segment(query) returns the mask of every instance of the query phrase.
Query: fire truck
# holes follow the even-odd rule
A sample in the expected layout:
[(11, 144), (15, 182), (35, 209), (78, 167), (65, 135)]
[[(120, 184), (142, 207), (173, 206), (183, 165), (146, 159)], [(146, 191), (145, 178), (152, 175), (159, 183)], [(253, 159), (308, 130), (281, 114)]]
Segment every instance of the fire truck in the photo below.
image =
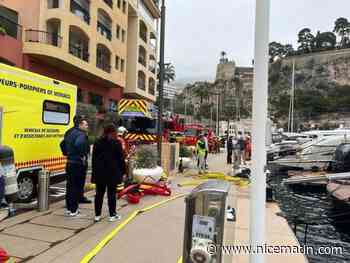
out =
[(155, 117), (153, 113), (152, 105), (145, 100), (137, 99), (121, 99), (118, 105), (118, 112), (120, 117), (119, 126), (126, 127), (127, 133), (124, 138), (128, 141), (129, 144), (149, 144), (157, 142), (157, 122)]
[(202, 125), (198, 124), (187, 124), (189, 125), (184, 125), (184, 132), (183, 130), (184, 135), (184, 139), (183, 141), (184, 145), (189, 146), (195, 146), (197, 142), (197, 139), (200, 134), (207, 134), (209, 150), (209, 152), (216, 152), (219, 142), (214, 133), (210, 128), (207, 128)]

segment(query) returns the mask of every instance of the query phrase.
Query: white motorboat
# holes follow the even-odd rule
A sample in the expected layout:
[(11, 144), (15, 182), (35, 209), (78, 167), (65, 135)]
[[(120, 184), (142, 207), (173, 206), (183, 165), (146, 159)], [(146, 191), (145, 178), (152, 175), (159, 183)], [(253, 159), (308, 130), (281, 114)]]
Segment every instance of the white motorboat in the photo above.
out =
[(306, 143), (300, 146), (302, 150), (294, 156), (279, 159), (269, 162), (271, 164), (290, 169), (302, 169), (306, 170), (317, 169), (323, 169), (328, 167), (330, 163), (333, 159), (336, 147), (342, 143), (349, 142), (344, 136), (329, 136), (318, 139), (312, 142)]

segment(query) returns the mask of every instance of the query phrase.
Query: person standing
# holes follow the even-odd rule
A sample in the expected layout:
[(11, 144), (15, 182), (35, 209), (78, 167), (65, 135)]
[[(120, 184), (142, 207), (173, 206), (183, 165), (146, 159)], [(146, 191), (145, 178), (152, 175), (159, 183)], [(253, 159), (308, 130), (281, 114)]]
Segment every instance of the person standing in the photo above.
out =
[(64, 155), (67, 156), (66, 173), (67, 180), (66, 191), (66, 215), (69, 216), (74, 217), (79, 215), (79, 203), (91, 203), (91, 201), (84, 196), (84, 189), (85, 183), (88, 164), (88, 156), (90, 149), (87, 133), (88, 131), (88, 123), (86, 119), (80, 116), (76, 116), (74, 119), (74, 127), (68, 130), (64, 136), (64, 139), (61, 144), (61, 148)]
[(203, 174), (204, 173), (206, 168), (205, 165), (205, 161), (206, 149), (205, 142), (203, 136), (204, 135), (201, 135), (198, 140), (196, 146), (196, 152), (198, 160), (198, 168), (199, 174)]
[(105, 127), (102, 137), (98, 139), (94, 145), (92, 157), (92, 175), (91, 182), (96, 184), (95, 207), (95, 222), (99, 222), (101, 219), (101, 215), (104, 196), (107, 189), (109, 213), (109, 221), (112, 222), (120, 219), (122, 217), (116, 213), (116, 191), (117, 185), (121, 183), (126, 172), (125, 159), (121, 144), (116, 138), (117, 132), (115, 126), (111, 124)]
[(245, 144), (245, 160), (251, 160), (251, 141), (249, 133), (246, 137)]
[(233, 140), (232, 136), (230, 136), (227, 142), (227, 164), (232, 164), (232, 160), (233, 146)]
[(205, 155), (205, 168), (208, 169), (208, 165), (207, 160), (209, 152), (209, 148), (208, 137), (208, 133), (204, 133), (203, 139), (205, 143), (206, 152)]
[(243, 163), (245, 166), (245, 159), (243, 155), (244, 153), (245, 145), (245, 141), (241, 131), (238, 132), (237, 143), (237, 151), (238, 157), (237, 155), (238, 160), (238, 164), (241, 165), (243, 159)]

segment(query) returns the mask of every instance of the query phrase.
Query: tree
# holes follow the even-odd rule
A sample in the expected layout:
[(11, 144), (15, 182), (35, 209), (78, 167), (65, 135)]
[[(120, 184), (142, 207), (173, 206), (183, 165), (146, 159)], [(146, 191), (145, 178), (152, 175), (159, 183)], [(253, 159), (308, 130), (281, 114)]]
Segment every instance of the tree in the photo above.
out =
[(350, 29), (350, 24), (348, 20), (346, 18), (340, 17), (335, 22), (335, 24), (333, 32), (337, 33), (341, 38), (340, 45), (341, 48), (348, 47), (350, 43), (349, 39)]
[[(172, 63), (167, 63), (166, 65), (165, 63), (164, 80), (165, 82), (170, 83), (170, 82), (175, 80), (176, 75), (175, 73), (175, 69), (174, 65), (170, 64)], [(160, 72), (158, 69), (157, 79), (159, 80), (160, 78)]]
[(203, 101), (209, 99), (210, 91), (211, 86), (210, 83), (206, 82), (197, 82), (192, 86), (193, 88), (193, 92), (196, 97), (200, 99), (200, 104), (203, 104)]
[(269, 49), (270, 63), (272, 63), (275, 59), (277, 57), (283, 57), (284, 46), (280, 43), (274, 41), (269, 44)]
[(284, 57), (295, 55), (294, 54), (295, 51), (292, 45), (291, 44), (287, 44), (285, 45), (284, 45), (283, 49), (284, 49), (283, 51)]
[(298, 42), (300, 45), (298, 48), (298, 50), (302, 51), (304, 53), (308, 53), (312, 52), (313, 48), (314, 36), (309, 28), (303, 28), (298, 34)]
[(280, 58), (282, 58), (293, 55), (294, 53), (294, 49), (292, 45), (290, 44), (283, 45), (283, 44), (276, 42), (271, 42), (269, 45), (269, 49), (270, 63), (274, 62), (277, 57)]
[(336, 36), (334, 33), (330, 32), (326, 32), (320, 33), (320, 31), (318, 31), (318, 32), (315, 38), (314, 38), (312, 46), (314, 51), (331, 50), (335, 48), (336, 44)]

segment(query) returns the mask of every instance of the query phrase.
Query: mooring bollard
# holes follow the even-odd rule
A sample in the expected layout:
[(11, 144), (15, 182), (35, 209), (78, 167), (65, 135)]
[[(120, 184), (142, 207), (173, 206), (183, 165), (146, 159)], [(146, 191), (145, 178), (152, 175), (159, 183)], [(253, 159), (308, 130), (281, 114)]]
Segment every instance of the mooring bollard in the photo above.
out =
[(47, 171), (40, 171), (39, 174), (39, 184), (38, 204), (38, 208), (39, 212), (46, 211), (49, 209), (49, 199), (48, 197), (49, 193), (49, 189), (50, 173)]

